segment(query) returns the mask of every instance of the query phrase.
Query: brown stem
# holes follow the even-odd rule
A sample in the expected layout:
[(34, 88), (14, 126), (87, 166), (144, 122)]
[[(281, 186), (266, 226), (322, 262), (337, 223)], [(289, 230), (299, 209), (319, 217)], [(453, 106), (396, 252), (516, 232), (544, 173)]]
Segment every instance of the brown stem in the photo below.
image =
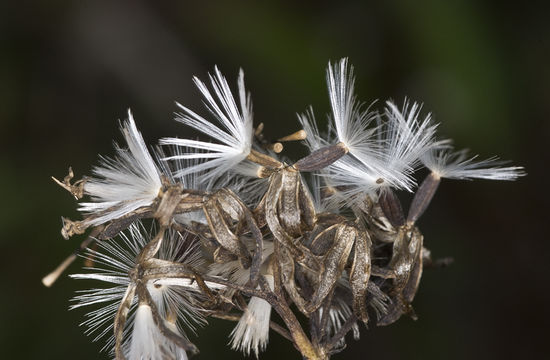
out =
[(247, 159), (257, 164), (264, 166), (268, 168), (275, 169), (281, 168), (283, 165), (282, 163), (272, 157), (268, 155), (263, 154), (257, 151), (252, 149), (247, 157)]
[(270, 302), (275, 310), (281, 317), (289, 330), (292, 337), (292, 340), (295, 346), (305, 359), (317, 360), (324, 359), (328, 359), (327, 355), (320, 349), (316, 349), (308, 338), (294, 314), (286, 304), (284, 305), (277, 299), (270, 299)]

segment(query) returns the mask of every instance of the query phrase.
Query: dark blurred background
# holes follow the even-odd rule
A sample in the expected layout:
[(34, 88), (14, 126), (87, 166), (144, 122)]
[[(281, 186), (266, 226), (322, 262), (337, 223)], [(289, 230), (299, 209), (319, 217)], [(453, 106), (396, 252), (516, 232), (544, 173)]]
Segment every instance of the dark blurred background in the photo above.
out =
[[(6, 283), (0, 295), (0, 359), (108, 359), (106, 354), (97, 354), (102, 344), (92, 343), (79, 326), (85, 311), (68, 311), (68, 300), (81, 285), (65, 276), (49, 290), (39, 280), (80, 243), (78, 237), (65, 242), (60, 235), (60, 215), (78, 218), (72, 198), (50, 180), (50, 174), (62, 178), (70, 164), (79, 178), (97, 164), (97, 154), (112, 155), (112, 140), (121, 141), (117, 120), (125, 117), (129, 106), (150, 145), (163, 136), (186, 136), (186, 129), (172, 120), (175, 100), (200, 109), (200, 98), (190, 79), (194, 74), (204, 78), (216, 63), (234, 84), (239, 67), (245, 68), (247, 86), (253, 94), (255, 120), (266, 124), (266, 133), (278, 138), (297, 129), (296, 114), (312, 104), (320, 121), (329, 104), (324, 81), (326, 62), (348, 56), (356, 68), (358, 95), (368, 103), (379, 98), (378, 107), (389, 97), (401, 103), (405, 96), (424, 103), (424, 109), (433, 113), (443, 135), (454, 138), (458, 148), (468, 147), (483, 157), (498, 155), (526, 168), (529, 175), (514, 183), (444, 181), (432, 205), (419, 223), (434, 257), (453, 256), (456, 262), (449, 268), (426, 271), (414, 304), (420, 320), (403, 319), (388, 328), (363, 329), (360, 342), (349, 341), (349, 347), (335, 359), (504, 359), (539, 358), (548, 353), (549, 285), (547, 213), (550, 128), (550, 37), (549, 8), (542, 2), (458, 1), (285, 1), (273, 2), (207, 1), (3, 1), (0, 6), (0, 186), (3, 202), (0, 219), (1, 270)], [(197, 359), (237, 359), (243, 356), (226, 348), (233, 323), (213, 321), (194, 339), (202, 352)], [(297, 358), (298, 353), (275, 333), (262, 359)], [(305, 153), (300, 145), (290, 145), (289, 150), (297, 155)], [(80, 261), (69, 269), (69, 274), (79, 271)]]

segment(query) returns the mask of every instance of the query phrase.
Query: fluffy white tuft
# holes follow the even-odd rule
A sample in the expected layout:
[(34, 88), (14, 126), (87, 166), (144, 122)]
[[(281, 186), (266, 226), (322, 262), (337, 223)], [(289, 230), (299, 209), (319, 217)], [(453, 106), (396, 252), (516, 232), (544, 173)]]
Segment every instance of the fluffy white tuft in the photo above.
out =
[[(381, 163), (378, 167), (372, 166), (376, 161), (376, 157), (368, 155), (375, 160), (370, 162), (371, 167), (366, 165), (360, 161), (354, 155), (348, 154), (319, 172), (314, 174), (312, 178), (313, 189), (312, 194), (314, 195), (315, 205), (317, 210), (328, 210), (337, 211), (342, 204), (348, 202), (349, 199), (365, 192), (370, 193), (374, 192), (382, 186), (376, 181), (380, 179), (380, 174), (377, 174), (376, 168), (382, 168)], [(332, 144), (342, 139), (337, 139), (337, 134), (333, 131), (329, 131), (325, 138), (320, 135), (314, 116), (313, 110), (310, 107), (305, 114), (299, 114), (298, 118), (307, 136), (305, 140), (308, 148), (312, 152), (328, 145)], [(327, 197), (322, 199), (321, 194), (321, 182), (319, 178), (323, 178), (323, 183), (334, 191), (338, 188), (340, 190)], [(367, 153), (364, 151), (359, 153)]]
[(420, 157), (431, 149), (434, 145), (437, 125), (432, 124), (430, 113), (421, 120), (420, 115), (421, 106), (415, 102), (410, 107), (408, 101), (405, 101), (402, 112), (392, 101), (387, 101), (385, 113), (386, 121), (383, 136), (384, 155), (382, 159), (382, 164), (384, 164), (384, 169), (380, 169), (382, 178), (390, 185), (397, 188), (412, 191), (416, 183), (412, 176), (417, 166), (420, 162)]
[(499, 167), (504, 163), (495, 157), (479, 161), (475, 161), (478, 155), (468, 158), (466, 150), (452, 152), (452, 148), (444, 148), (434, 149), (424, 154), (421, 159), (423, 164), (437, 176), (441, 178), (470, 180), (475, 179), (502, 180), (512, 181), (526, 174), (523, 167)]
[(366, 195), (376, 196), (376, 192), (389, 184), (385, 182), (382, 172), (367, 166), (363, 163), (352, 157), (346, 156), (332, 164), (322, 171), (333, 189), (337, 189), (337, 191), (329, 197), (329, 208), (340, 207), (339, 203), (344, 204), (360, 200), (358, 197)]
[[(93, 280), (102, 282), (104, 286), (95, 288), (78, 291), (76, 296), (70, 300), (75, 303), (70, 306), (70, 310), (82, 307), (96, 307), (85, 315), (86, 319), (81, 325), (86, 327), (85, 335), (94, 335), (93, 342), (106, 337), (106, 343), (102, 350), (113, 349), (115, 341), (113, 331), (113, 321), (119, 305), (130, 283), (128, 273), (134, 266), (134, 260), (139, 251), (145, 244), (142, 244), (143, 237), (137, 237), (130, 235), (138, 229), (132, 225), (127, 232), (120, 235), (122, 242), (112, 241), (105, 241), (97, 242), (99, 249), (95, 250), (88, 248), (86, 252), (86, 257), (94, 260), (94, 267), (88, 269), (94, 272), (70, 275), (72, 279), (87, 280)], [(132, 321), (134, 315), (132, 311), (136, 308), (134, 300), (130, 308), (131, 313), (128, 321)], [(129, 330), (125, 329), (126, 336)]]
[(409, 107), (406, 101), (402, 112), (392, 102), (388, 102), (383, 118), (378, 119), (381, 125), (376, 129), (380, 147), (369, 154), (365, 151), (347, 155), (323, 170), (329, 179), (330, 184), (339, 190), (331, 200), (342, 203), (349, 202), (349, 199), (366, 194), (375, 197), (378, 191), (390, 187), (403, 190), (412, 191), (416, 185), (413, 173), (420, 162), (420, 158), (435, 145), (435, 135), (436, 125), (432, 125), (429, 114), (423, 120), (419, 120), (419, 114), (420, 106), (416, 103)]
[(347, 64), (347, 58), (334, 65), (329, 64), (327, 79), (331, 103), (333, 124), (329, 125), (329, 132), (326, 138), (320, 137), (311, 108), (304, 115), (298, 115), (299, 120), (307, 134), (306, 143), (309, 149), (313, 151), (338, 141), (344, 143), (350, 153), (319, 172), (326, 184), (337, 191), (330, 199), (329, 206), (338, 206), (349, 201), (350, 197), (367, 194), (375, 197), (379, 190), (391, 187), (412, 192), (416, 184), (413, 174), (420, 161), (420, 157), (434, 146), (435, 131), (437, 126), (432, 124), (430, 114), (420, 120), (419, 114), (421, 106), (415, 103), (410, 106), (406, 100), (402, 112), (392, 102), (388, 102), (385, 111), (382, 115), (360, 110), (353, 93), (353, 68)]
[[(241, 317), (237, 325), (231, 333), (231, 345), (233, 349), (241, 351), (248, 356), (253, 351), (257, 358), (260, 351), (264, 351), (267, 345), (269, 338), (269, 329), (271, 310), (271, 305), (266, 301), (256, 297), (252, 297), (249, 302), (247, 308)], [(273, 276), (265, 274), (265, 279), (273, 291), (274, 281)]]
[[(147, 305), (139, 305), (136, 311), (133, 328), (127, 354), (128, 360), (164, 360), (169, 353), (170, 359), (179, 360), (187, 360), (187, 355), (185, 351), (166, 338), (159, 330), (154, 321), (151, 308)], [(172, 325), (171, 330), (179, 334), (179, 330)]]
[(327, 74), (327, 81), (334, 125), (334, 129), (338, 141), (344, 143), (350, 153), (362, 157), (371, 157), (377, 153), (378, 147), (377, 140), (373, 135), (377, 131), (376, 127), (370, 127), (371, 122), (375, 119), (375, 114), (368, 111), (361, 111), (361, 105), (356, 100), (354, 93), (354, 82), (353, 67), (348, 65), (348, 58), (343, 58), (337, 63), (333, 65), (329, 63)]
[[(86, 256), (94, 262), (94, 268), (88, 268), (89, 273), (70, 275), (75, 279), (101, 281), (105, 286), (81, 291), (71, 300), (75, 303), (69, 309), (96, 307), (86, 314), (86, 319), (81, 325), (85, 325), (87, 335), (95, 335), (94, 342), (105, 337), (107, 341), (103, 349), (114, 349), (113, 321), (119, 305), (131, 281), (127, 274), (135, 268), (135, 259), (151, 237), (144, 229), (142, 223), (138, 222), (133, 224), (123, 233), (119, 236), (121, 241), (98, 241), (98, 250), (86, 249)], [(205, 319), (196, 304), (203, 300), (202, 292), (193, 281), (182, 281), (175, 283), (163, 278), (154, 278), (147, 283), (147, 287), (161, 315), (166, 318), (171, 314), (194, 331), (194, 324), (205, 325)], [(187, 264), (196, 268), (203, 267), (203, 260), (200, 254), (200, 249), (197, 243), (192, 243), (185, 237), (174, 231), (170, 231), (165, 237), (158, 254), (158, 259)], [(131, 304), (128, 324), (134, 322), (137, 302), (135, 297)], [(123, 334), (126, 340), (130, 334), (130, 327), (126, 327)]]
[[(247, 310), (243, 314), (239, 322), (231, 334), (231, 344), (232, 348), (242, 351), (248, 356), (253, 350), (257, 357), (259, 352), (264, 350), (268, 342), (271, 307), (268, 303), (261, 299), (252, 296), (249, 302)], [(219, 276), (230, 279), (233, 282), (240, 285), (246, 284), (250, 278), (250, 269), (243, 269), (239, 261), (235, 260), (224, 263), (214, 263), (209, 266), (208, 274), (214, 276)], [(272, 241), (265, 241), (263, 245), (263, 259), (268, 259), (274, 250)], [(263, 275), (273, 290), (274, 282), (273, 275)], [(255, 245), (251, 242), (247, 245), (251, 248)], [(233, 292), (230, 288), (226, 290), (230, 293), (227, 296)]]
[(409, 105), (408, 101), (405, 101), (402, 112), (392, 101), (386, 101), (387, 106), (385, 111), (388, 122), (388, 127), (385, 142), (387, 146), (387, 154), (388, 160), (395, 162), (401, 161), (404, 165), (413, 165), (418, 162), (420, 156), (424, 153), (432, 146), (437, 125), (431, 124), (431, 114), (426, 115), (422, 120), (419, 119), (420, 115), (421, 105), (417, 103), (413, 103)]
[(121, 125), (121, 129), (129, 149), (122, 149), (117, 146), (115, 159), (101, 157), (101, 165), (94, 168), (93, 173), (96, 177), (87, 180), (84, 185), (84, 192), (91, 197), (91, 202), (84, 202), (80, 204), (79, 211), (92, 215), (90, 219), (85, 221), (88, 226), (95, 226), (121, 217), (141, 207), (150, 205), (157, 196), (162, 184), (159, 171), (144, 142), (142, 135), (137, 129), (132, 114), (128, 110), (128, 120)]
[(216, 66), (214, 76), (210, 75), (210, 79), (214, 95), (209, 90), (205, 83), (195, 77), (194, 82), (202, 94), (205, 100), (205, 105), (221, 127), (214, 124), (181, 104), (177, 104), (183, 111), (176, 120), (204, 133), (220, 143), (215, 143), (193, 140), (173, 138), (162, 138), (160, 143), (166, 145), (170, 144), (197, 150), (169, 157), (166, 159), (205, 159), (206, 161), (195, 166), (183, 169), (180, 174), (210, 170), (204, 177), (210, 179), (215, 178), (232, 168), (247, 157), (251, 150), (253, 137), (252, 114), (252, 108), (250, 96), (246, 94), (244, 83), (244, 72), (240, 70), (238, 82), (240, 110), (225, 78)]

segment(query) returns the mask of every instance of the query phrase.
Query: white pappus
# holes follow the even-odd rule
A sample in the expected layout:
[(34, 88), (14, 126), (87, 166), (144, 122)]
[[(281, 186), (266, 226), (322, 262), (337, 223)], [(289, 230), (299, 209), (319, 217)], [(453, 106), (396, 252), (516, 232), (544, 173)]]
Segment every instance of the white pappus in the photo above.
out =
[(434, 176), (441, 178), (467, 180), (475, 179), (502, 180), (512, 181), (525, 174), (522, 167), (515, 166), (507, 167), (500, 167), (504, 162), (495, 157), (480, 161), (476, 161), (477, 155), (468, 158), (467, 150), (462, 150), (454, 152), (452, 148), (448, 147), (435, 148), (424, 154), (421, 158), (423, 165), (431, 171)]
[[(248, 356), (253, 351), (257, 358), (260, 352), (265, 350), (269, 340), (269, 336), (271, 312), (271, 305), (266, 301), (257, 297), (252, 296), (249, 301), (247, 307), (241, 316), (240, 320), (230, 334), (231, 340), (230, 342), (232, 349), (241, 351)], [(237, 284), (244, 285), (250, 278), (250, 269), (243, 269), (239, 261), (232, 261), (221, 264), (214, 263), (209, 266), (209, 275), (220, 276), (230, 279)], [(264, 241), (262, 256), (264, 260), (262, 267), (267, 268), (274, 250), (273, 242), (269, 241)], [(272, 290), (274, 287), (274, 280), (273, 275), (267, 273), (262, 275)], [(249, 247), (254, 246), (250, 242)], [(233, 291), (228, 289), (229, 293)]]
[(220, 143), (215, 143), (196, 140), (172, 138), (164, 138), (159, 141), (163, 145), (174, 145), (198, 151), (188, 151), (182, 154), (170, 156), (165, 160), (178, 159), (205, 159), (206, 161), (180, 171), (181, 175), (188, 173), (209, 170), (205, 175), (206, 180), (214, 180), (233, 168), (248, 156), (252, 147), (253, 138), (252, 107), (250, 97), (246, 92), (244, 84), (244, 71), (240, 70), (238, 81), (239, 103), (240, 109), (225, 78), (216, 66), (214, 76), (209, 75), (214, 95), (210, 91), (204, 82), (195, 77), (194, 82), (202, 94), (205, 100), (204, 104), (219, 124), (218, 126), (184, 106), (178, 103), (183, 112), (177, 116), (176, 120), (206, 134)]
[[(512, 180), (525, 175), (523, 167), (507, 166), (496, 157), (480, 161), (436, 138), (437, 125), (422, 111), (422, 105), (406, 100), (399, 106), (388, 100), (377, 111), (356, 99), (354, 68), (344, 59), (327, 64), (326, 81), (330, 104), (326, 131), (320, 132), (311, 106), (297, 118), (304, 128), (273, 142), (263, 132), (263, 124), (253, 127), (251, 99), (245, 88), (243, 70), (239, 72), (236, 93), (216, 66), (206, 82), (193, 78), (208, 114), (203, 116), (180, 104), (176, 120), (205, 135), (207, 139), (165, 137), (150, 153), (131, 113), (120, 125), (127, 147), (115, 146), (114, 157), (101, 157), (91, 177), (73, 182), (73, 170), (61, 181), (53, 179), (77, 199), (87, 198), (78, 205), (83, 221), (64, 220), (62, 236), (87, 235), (78, 249), (42, 281), (49, 286), (82, 251), (89, 266), (71, 278), (95, 282), (72, 298), (70, 309), (85, 308), (84, 333), (107, 343), (102, 348), (118, 359), (139, 360), (183, 360), (199, 351), (186, 335), (211, 317), (237, 321), (227, 341), (232, 349), (258, 358), (268, 345), (270, 328), (291, 341), (305, 358), (327, 358), (344, 349), (349, 330), (358, 339), (360, 324), (385, 326), (405, 315), (414, 316), (411, 306), (425, 266), (446, 263), (446, 259), (432, 261), (417, 223), (437, 190), (442, 178)], [(304, 140), (310, 153), (296, 161), (282, 152), (288, 141)], [(414, 193), (406, 213), (403, 209), (398, 191)], [(418, 171), (423, 167), (432, 172), (418, 183)], [(151, 225), (151, 231), (145, 231), (142, 220)], [(278, 315), (274, 322), (269, 321), (274, 310)], [(301, 325), (308, 318), (309, 332)]]
[(141, 134), (137, 129), (134, 119), (130, 111), (128, 111), (128, 120), (121, 124), (121, 130), (128, 146), (128, 149), (119, 148), (115, 143), (116, 156), (113, 158), (101, 157), (100, 165), (93, 168), (93, 173), (96, 177), (86, 179), (84, 183), (84, 193), (90, 196), (91, 202), (81, 202), (78, 210), (91, 216), (83, 221), (88, 226), (96, 226), (121, 217), (139, 208), (151, 205), (157, 196), (162, 185), (160, 172), (146, 146)]
[[(85, 256), (96, 264), (87, 270), (91, 272), (71, 275), (75, 279), (100, 281), (107, 286), (80, 291), (71, 301), (76, 302), (69, 309), (94, 306), (95, 309), (86, 314), (87, 319), (81, 324), (87, 327), (86, 333), (95, 335), (94, 341), (106, 338), (106, 344), (103, 349), (113, 349), (115, 340), (113, 334), (113, 321), (119, 305), (132, 281), (128, 274), (134, 269), (136, 258), (151, 237), (144, 231), (142, 224), (138, 222), (131, 225), (128, 230), (120, 235), (118, 241), (98, 241), (98, 250), (87, 249)], [(147, 281), (147, 289), (154, 303), (168, 328), (184, 337), (186, 336), (180, 325), (184, 324), (193, 331), (195, 324), (202, 325), (206, 323), (199, 304), (205, 297), (193, 279), (175, 279), (158, 277)], [(173, 350), (175, 358), (184, 360), (184, 351), (163, 336), (153, 322), (149, 306), (145, 304), (137, 304), (137, 296), (134, 296), (124, 334), (123, 348), (128, 359), (162, 359), (163, 351), (152, 350), (155, 346)], [(204, 265), (199, 246), (177, 232), (169, 230), (158, 253), (158, 259), (187, 264), (199, 268)], [(150, 334), (156, 343), (144, 343), (143, 334)], [(206, 283), (210, 288), (220, 288), (219, 284)], [(145, 352), (139, 357), (138, 349)], [(155, 358), (150, 354), (156, 354)]]
[(420, 157), (435, 145), (435, 131), (437, 126), (432, 124), (430, 114), (421, 119), (419, 114), (420, 106), (415, 103), (410, 106), (406, 100), (401, 112), (393, 102), (388, 101), (383, 114), (361, 110), (353, 92), (354, 80), (352, 67), (347, 65), (347, 59), (343, 59), (334, 65), (329, 64), (327, 71), (327, 83), (332, 112), (330, 119), (329, 131), (325, 138), (320, 137), (311, 108), (303, 115), (299, 115), (299, 119), (308, 135), (306, 142), (311, 151), (336, 142), (343, 142), (349, 153), (319, 172), (327, 185), (338, 190), (330, 200), (335, 203), (346, 202), (351, 198), (365, 194), (375, 197), (378, 191), (389, 187), (403, 190), (412, 191), (416, 184), (413, 174), (420, 162)]
[[(258, 359), (260, 352), (265, 350), (269, 340), (269, 335), (271, 312), (271, 305), (266, 301), (257, 297), (251, 297), (247, 307), (236, 326), (231, 333), (231, 345), (232, 349), (241, 351), (248, 356), (252, 350)], [(265, 280), (269, 285), (272, 292), (274, 287), (274, 279), (272, 275), (264, 275)]]

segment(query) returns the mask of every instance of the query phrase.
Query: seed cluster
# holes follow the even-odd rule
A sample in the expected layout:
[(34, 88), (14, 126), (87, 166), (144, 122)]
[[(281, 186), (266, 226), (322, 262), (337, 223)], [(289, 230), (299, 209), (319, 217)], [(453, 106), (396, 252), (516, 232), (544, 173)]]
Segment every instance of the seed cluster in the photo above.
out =
[[(425, 266), (445, 265), (449, 260), (432, 261), (416, 223), (430, 202), (442, 178), (512, 180), (524, 174), (521, 167), (504, 167), (495, 158), (476, 162), (462, 151), (454, 152), (449, 140), (436, 139), (436, 127), (429, 116), (420, 117), (420, 105), (405, 103), (401, 110), (390, 101), (382, 113), (363, 108), (353, 93), (353, 70), (344, 59), (328, 67), (327, 80), (332, 110), (327, 133), (320, 135), (311, 109), (298, 117), (304, 129), (271, 143), (263, 133), (263, 124), (253, 127), (251, 100), (245, 89), (242, 70), (239, 77), (237, 100), (219, 69), (210, 77), (211, 87), (194, 78), (213, 120), (209, 120), (182, 105), (177, 120), (209, 136), (214, 142), (174, 138), (164, 138), (151, 155), (130, 113), (121, 128), (127, 147), (117, 147), (114, 158), (103, 158), (91, 176), (73, 183), (72, 170), (62, 181), (53, 179), (80, 201), (81, 221), (64, 220), (63, 237), (89, 233), (80, 247), (88, 261), (88, 272), (71, 276), (75, 278), (101, 281), (102, 287), (89, 289), (75, 297), (73, 307), (92, 307), (85, 324), (96, 339), (104, 338), (117, 359), (184, 359), (198, 351), (183, 329), (203, 324), (208, 316), (239, 322), (230, 335), (232, 348), (257, 355), (267, 347), (270, 329), (291, 341), (304, 358), (326, 359), (345, 348), (345, 336), (350, 331), (358, 339), (360, 325), (388, 326), (404, 315), (416, 318), (412, 305)], [(294, 163), (279, 156), (285, 141), (304, 140), (311, 153)], [(395, 192), (412, 192), (412, 204), (405, 213)], [(73, 259), (74, 255), (42, 281), (49, 286)], [(419, 187), (414, 177), (415, 171), (424, 165), (431, 172)], [(298, 312), (307, 319), (307, 325), (297, 319)], [(149, 231), (144, 224), (145, 219), (154, 226)], [(280, 318), (272, 319), (272, 309)]]

